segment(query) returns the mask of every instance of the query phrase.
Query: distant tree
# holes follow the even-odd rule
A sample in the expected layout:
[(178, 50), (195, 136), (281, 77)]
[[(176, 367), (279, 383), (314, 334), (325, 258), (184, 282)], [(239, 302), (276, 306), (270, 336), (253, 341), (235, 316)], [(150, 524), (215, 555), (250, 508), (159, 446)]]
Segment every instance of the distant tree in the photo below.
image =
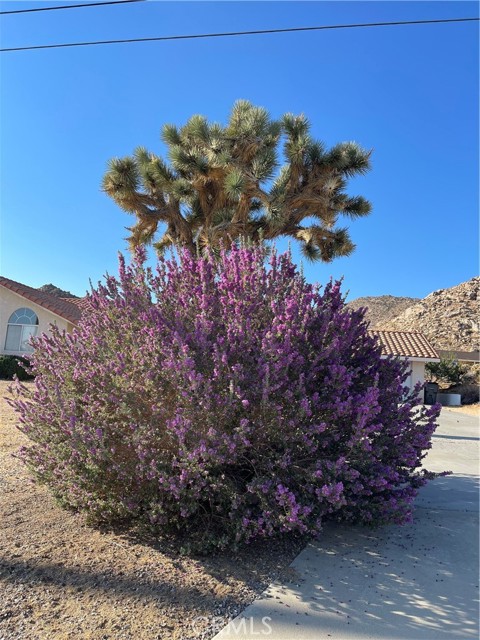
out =
[(45, 292), (58, 297), (65, 298), (77, 298), (77, 296), (73, 295), (71, 292), (63, 290), (56, 286), (50, 283), (51, 284), (46, 284), (38, 288), (39, 291)]
[(437, 382), (453, 385), (458, 385), (463, 383), (469, 371), (468, 367), (461, 365), (453, 355), (448, 355), (447, 357), (441, 358), (439, 362), (430, 362), (426, 363), (425, 368), (430, 377)]
[[(123, 210), (136, 216), (136, 223), (131, 227), (129, 241), (132, 248), (151, 243), (159, 253), (172, 246), (181, 246), (193, 251), (207, 247), (215, 249), (221, 245), (228, 248), (243, 238), (256, 242), (284, 236), (298, 240), (307, 259), (329, 262), (337, 257), (351, 254), (355, 247), (346, 228), (337, 226), (339, 215), (354, 218), (369, 215), (371, 204), (361, 196), (349, 196), (346, 192), (348, 178), (368, 172), (370, 153), (353, 142), (341, 143), (328, 150), (309, 135), (310, 125), (304, 115), (285, 114), (280, 120), (272, 120), (265, 109), (254, 106), (249, 101), (241, 100), (234, 104), (228, 124), (209, 123), (204, 116), (194, 115), (182, 128), (167, 123), (162, 129), (162, 138), (168, 147), (168, 162), (142, 147), (137, 148), (132, 156), (112, 159), (103, 180), (103, 189)], [(157, 240), (156, 235), (160, 224), (165, 225), (163, 235)], [(280, 146), (282, 142), (285, 162), (280, 168)]]

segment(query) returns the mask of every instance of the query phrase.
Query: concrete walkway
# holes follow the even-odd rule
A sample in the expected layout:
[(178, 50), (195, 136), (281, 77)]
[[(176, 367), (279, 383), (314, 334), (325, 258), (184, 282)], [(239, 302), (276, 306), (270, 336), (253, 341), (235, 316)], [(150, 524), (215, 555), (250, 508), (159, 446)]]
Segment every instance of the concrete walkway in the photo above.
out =
[(298, 576), (293, 583), (272, 585), (251, 605), (216, 636), (214, 640), (273, 638), (277, 640), (369, 639), (380, 640), (453, 640), (457, 638), (478, 638), (479, 532), (478, 527), (479, 421), (474, 417), (444, 409), (425, 466), (434, 471), (451, 470), (455, 475), (437, 479), (421, 490), (417, 499), (413, 525), (389, 526), (377, 530), (332, 524), (327, 526), (317, 542), (308, 545), (292, 564)]

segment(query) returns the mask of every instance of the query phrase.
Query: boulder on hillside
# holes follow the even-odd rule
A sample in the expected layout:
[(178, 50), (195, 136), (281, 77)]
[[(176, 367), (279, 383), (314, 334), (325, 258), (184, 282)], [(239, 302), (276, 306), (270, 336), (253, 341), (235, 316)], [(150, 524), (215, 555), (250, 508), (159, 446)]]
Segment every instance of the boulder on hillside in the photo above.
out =
[(45, 292), (60, 298), (78, 298), (78, 297), (67, 291), (61, 289), (50, 283), (51, 284), (46, 284), (38, 288), (39, 291)]
[(448, 289), (440, 289), (433, 292), (394, 318), (380, 322), (378, 328), (386, 330), (413, 331), (421, 331), (437, 349), (471, 351), (477, 350), (480, 342), (480, 329), (478, 296), (480, 284), (480, 277), (475, 277), (470, 280)]

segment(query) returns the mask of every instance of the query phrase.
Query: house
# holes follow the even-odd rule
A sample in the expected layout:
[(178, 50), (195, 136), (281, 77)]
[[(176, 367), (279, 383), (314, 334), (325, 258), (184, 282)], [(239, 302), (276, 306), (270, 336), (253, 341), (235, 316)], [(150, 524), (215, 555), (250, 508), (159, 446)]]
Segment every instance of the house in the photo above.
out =
[(419, 332), (413, 332), (386, 330), (369, 330), (370, 334), (376, 337), (381, 346), (382, 352), (382, 357), (393, 356), (408, 360), (411, 366), (409, 377), (405, 383), (412, 390), (418, 382), (424, 383), (425, 379), (425, 366), (427, 362), (439, 362), (440, 358), (438, 353), (423, 334)]
[(11, 355), (26, 355), (32, 350), (28, 342), (30, 337), (44, 332), (48, 332), (50, 324), (55, 324), (61, 329), (71, 331), (81, 316), (81, 299), (60, 298), (14, 281), (4, 277), (0, 276), (0, 354)]

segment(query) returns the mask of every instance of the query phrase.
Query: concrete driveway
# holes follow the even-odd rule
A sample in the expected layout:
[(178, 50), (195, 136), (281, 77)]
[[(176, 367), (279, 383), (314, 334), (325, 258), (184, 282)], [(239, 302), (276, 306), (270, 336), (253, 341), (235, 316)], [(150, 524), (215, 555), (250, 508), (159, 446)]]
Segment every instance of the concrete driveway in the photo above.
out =
[(236, 619), (215, 636), (215, 640), (272, 638), (276, 640), (370, 639), (375, 640), (453, 640), (457, 638), (478, 638), (479, 532), (478, 528), (479, 422), (475, 417), (444, 409), (425, 466), (433, 471), (452, 470), (453, 475), (433, 481), (423, 489), (417, 499), (413, 525), (389, 526), (376, 530), (331, 524), (327, 526), (319, 540), (307, 546), (292, 564), (297, 576), (293, 583), (272, 585)]

